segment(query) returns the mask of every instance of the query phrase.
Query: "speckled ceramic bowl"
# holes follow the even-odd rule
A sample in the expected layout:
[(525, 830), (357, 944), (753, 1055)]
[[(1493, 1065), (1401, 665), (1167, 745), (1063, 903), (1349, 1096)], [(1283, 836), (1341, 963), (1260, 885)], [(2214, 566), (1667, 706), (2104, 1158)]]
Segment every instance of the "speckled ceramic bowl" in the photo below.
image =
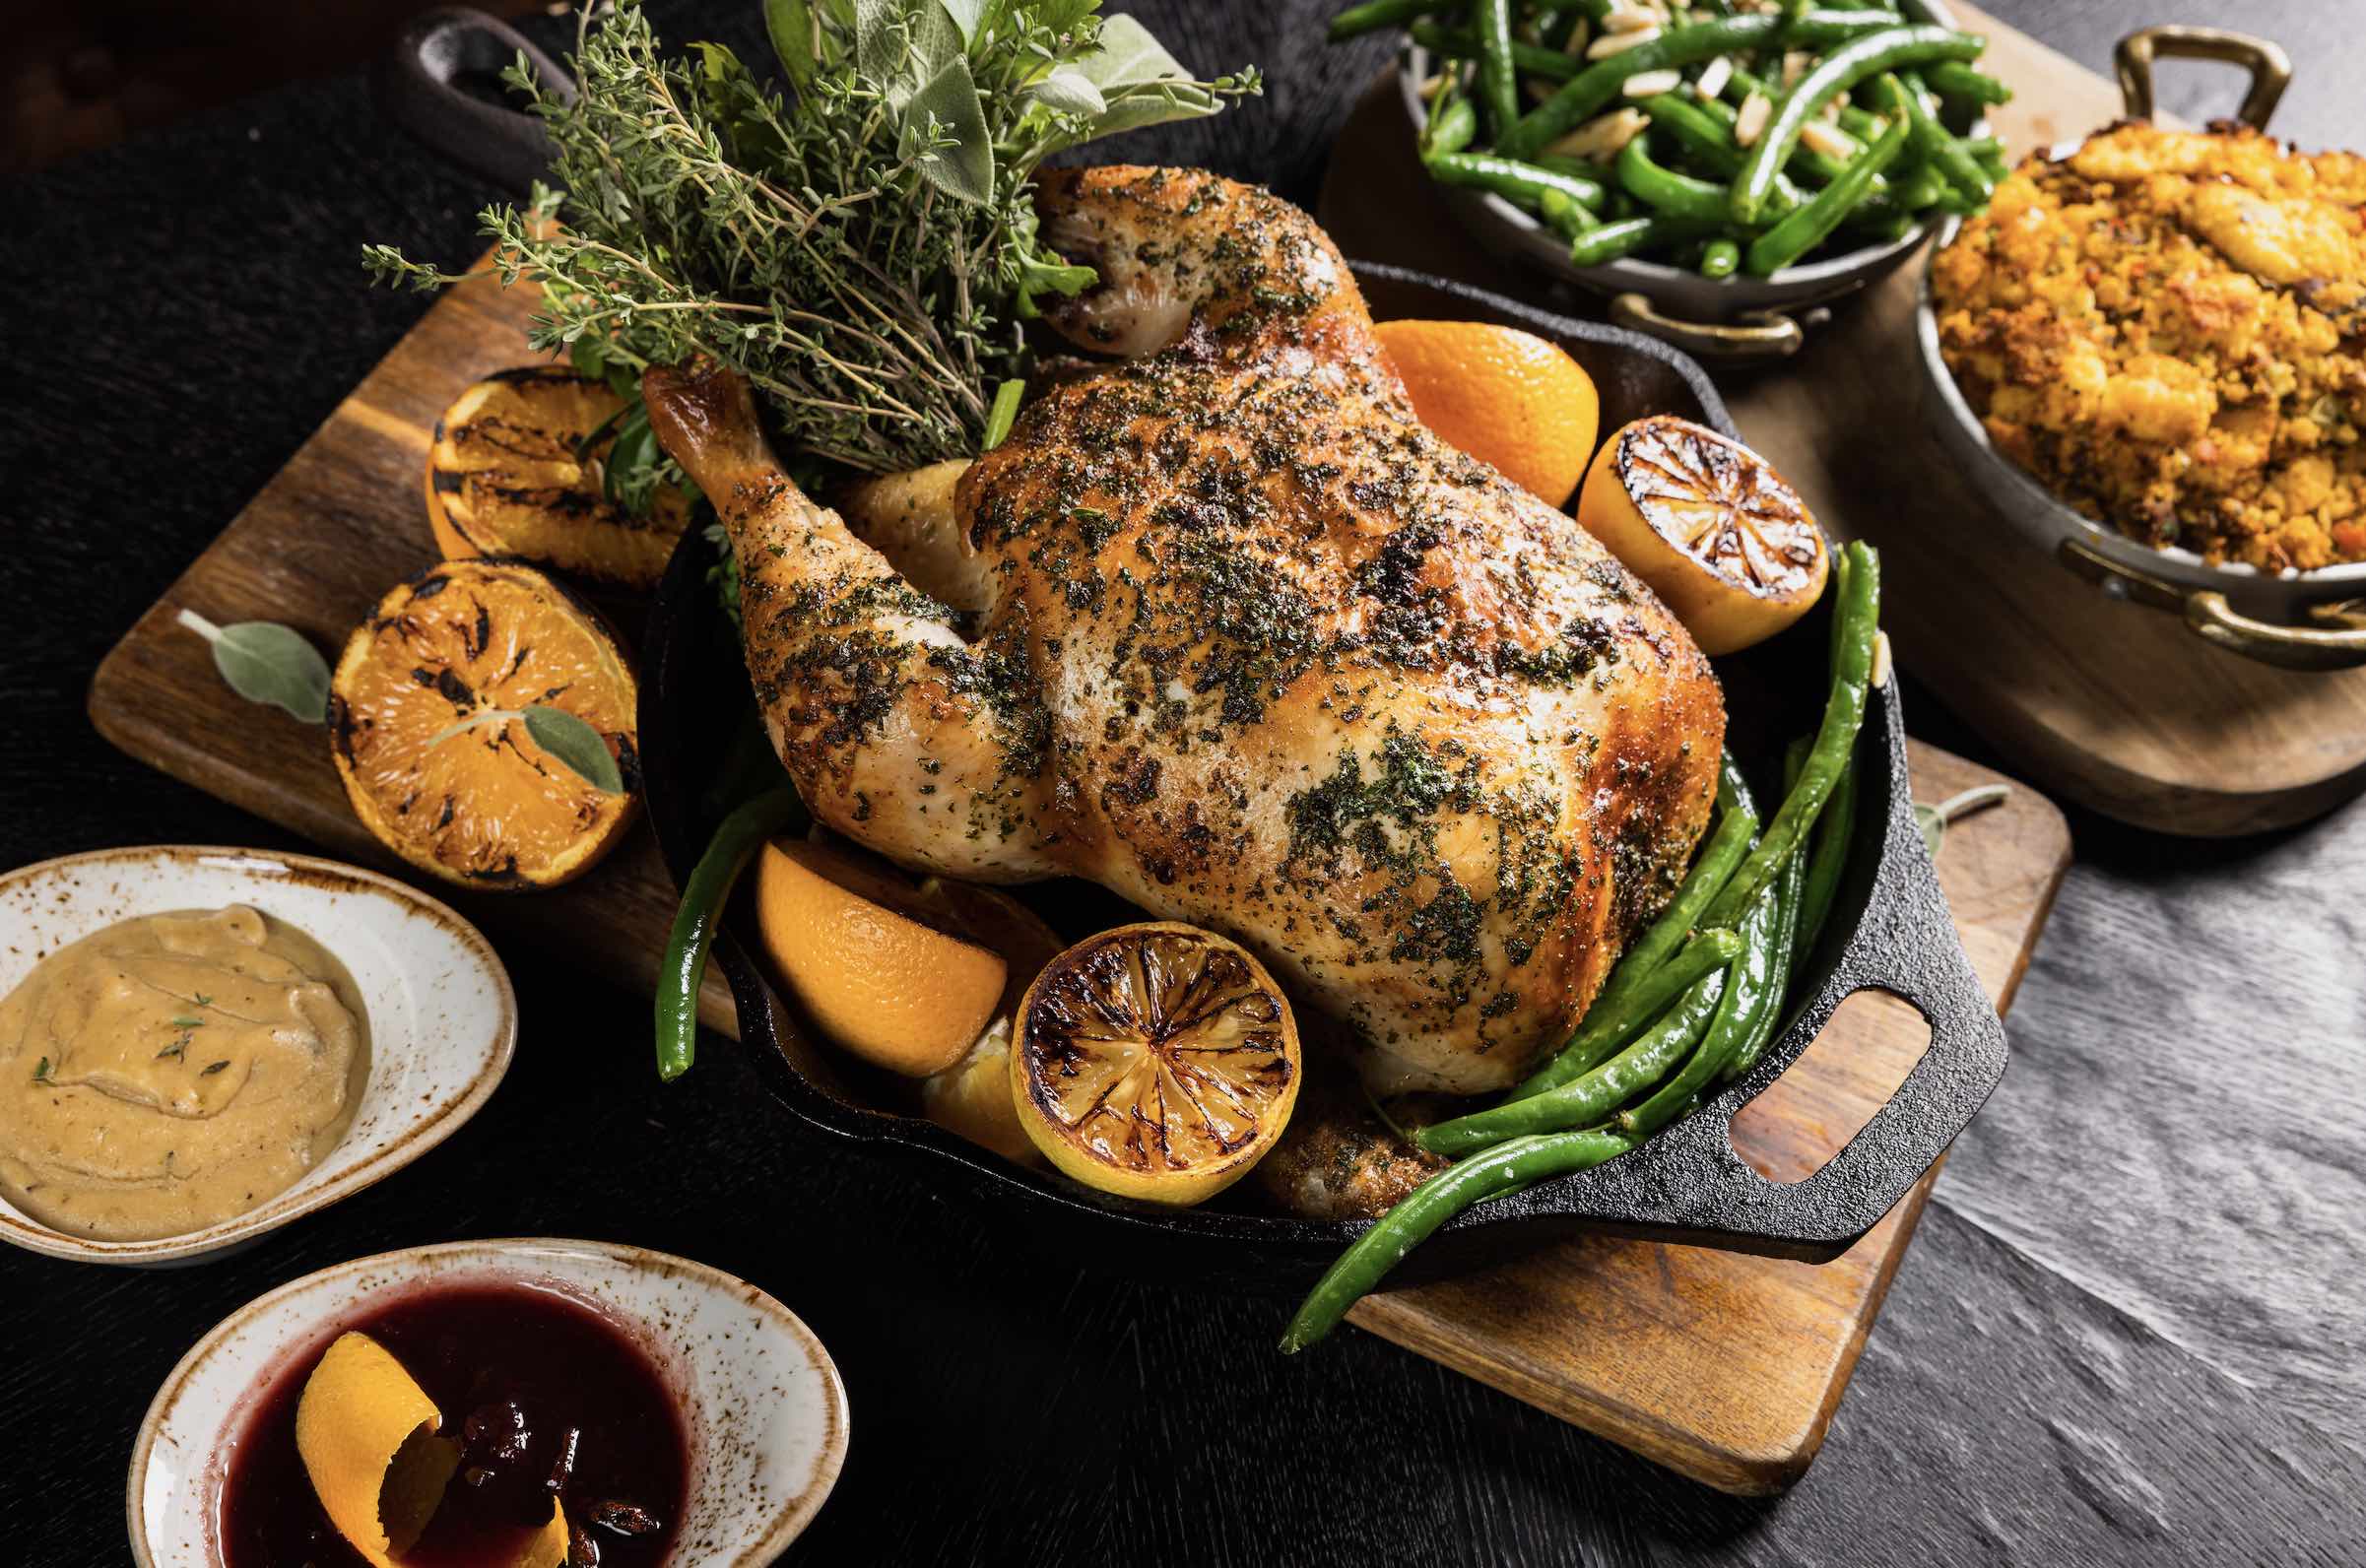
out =
[(62, 1234), (0, 1200), (0, 1240), (55, 1257), (131, 1266), (160, 1266), (192, 1262), (250, 1243), (271, 1230), (370, 1186), (433, 1148), (474, 1115), (497, 1087), (512, 1058), (516, 1006), (505, 970), (482, 935), (445, 905), (387, 876), (313, 857), (220, 847), (155, 846), (88, 852), (0, 873), (0, 996), (16, 988), (43, 956), (109, 924), (140, 915), (246, 903), (303, 930), (345, 964), (361, 993), (370, 1035), (369, 1072), (353, 1121), (343, 1140), (300, 1180), (249, 1211), (193, 1232), (148, 1241), (93, 1241)]
[(843, 1387), (827, 1354), (802, 1322), (766, 1292), (701, 1264), (626, 1246), (577, 1240), (514, 1239), (445, 1243), (356, 1260), (294, 1280), (239, 1309), (199, 1341), (166, 1378), (139, 1429), (129, 1470), (126, 1503), (130, 1545), (137, 1568), (218, 1568), (220, 1503), (229, 1464), (252, 1396), (297, 1358), (317, 1355), (346, 1324), (396, 1297), (432, 1285), (492, 1282), (526, 1284), (563, 1294), (614, 1324), (646, 1352), (681, 1402), (691, 1449), (689, 1497), (671, 1563), (677, 1568), (756, 1568), (771, 1563), (805, 1528), (829, 1493), (843, 1462), (850, 1427)]

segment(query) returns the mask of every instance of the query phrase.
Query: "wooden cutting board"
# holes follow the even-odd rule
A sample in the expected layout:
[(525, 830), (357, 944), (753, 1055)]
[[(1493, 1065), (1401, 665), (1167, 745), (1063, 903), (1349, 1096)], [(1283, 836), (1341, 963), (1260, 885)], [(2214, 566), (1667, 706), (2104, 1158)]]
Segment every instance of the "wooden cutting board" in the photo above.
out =
[[(2172, 615), (2105, 597), (2016, 535), (1962, 480), (1922, 422), (1924, 383), (1912, 330), (1923, 261), (1919, 256), (1860, 299), (1842, 304), (1798, 357), (1774, 370), (1718, 375), (1738, 426), (1793, 480), (1828, 529), (1882, 546), (1886, 623), (1902, 663), (2035, 781), (2099, 813), (2154, 830), (2211, 837), (2259, 831), (2311, 819), (2366, 787), (2366, 670), (2325, 675), (2278, 671), (2205, 645)], [(1462, 230), (1418, 169), (1393, 75), (1374, 85), (1336, 145), (1318, 213), (1348, 257), (1409, 265), (1599, 317), (1601, 301), (1479, 249)], [(1992, 40), (1982, 63), (2017, 93), (1991, 120), (2013, 156), (2079, 137), (2123, 113), (2117, 87), (2014, 30), (1957, 2), (1958, 20)]]
[[(1763, 1493), (1793, 1480), (1811, 1458), (1921, 1209), (1929, 1179), (1846, 1257), (1821, 1268), (1704, 1251), (1611, 1242), (1563, 1246), (1457, 1282), (1384, 1294), (1358, 1307), (1355, 1322), (1721, 1488)], [(475, 282), (445, 295), (110, 652), (92, 684), (89, 712), (102, 734), (131, 754), (349, 857), (407, 875), (353, 818), (321, 732), (236, 698), (217, 678), (204, 642), (173, 624), (182, 607), (220, 622), (261, 618), (294, 624), (331, 655), (389, 586), (433, 560), (418, 481), (435, 418), (457, 392), (484, 372), (530, 359), (522, 344), (526, 298)], [(1872, 1114), (1921, 1052), (1921, 1020), (1849, 1004), (1813, 1050), (1737, 1122), (1736, 1143), (1746, 1158), (1777, 1177), (1806, 1175)], [(2068, 831), (2050, 804), (2026, 789), (1957, 830), (1939, 868), (1969, 951), (2001, 1009), (2007, 1004), (2069, 857)], [(582, 881), (552, 892), (495, 896), (433, 888), (494, 935), (542, 947), (649, 990), (676, 897), (644, 827)], [(1935, 800), (1996, 776), (1957, 757), (1918, 745), (1913, 755), (1918, 795)], [(729, 996), (711, 976), (701, 1016), (736, 1033)]]

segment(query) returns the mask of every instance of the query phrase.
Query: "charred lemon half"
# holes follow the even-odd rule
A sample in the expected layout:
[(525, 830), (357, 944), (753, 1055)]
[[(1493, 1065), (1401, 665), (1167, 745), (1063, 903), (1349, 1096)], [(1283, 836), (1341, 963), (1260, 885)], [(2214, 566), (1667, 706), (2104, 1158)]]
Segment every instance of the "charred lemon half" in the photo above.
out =
[[(404, 861), (448, 881), (479, 888), (511, 889), (555, 885), (581, 875), (610, 850), (633, 819), (638, 772), (634, 734), (637, 683), (617, 642), (597, 617), (546, 575), (517, 561), (468, 560), (437, 565), (394, 589), (351, 636), (332, 676), (329, 718), (333, 758), (359, 818)], [(536, 743), (522, 715), (533, 706), (556, 707), (585, 722), (608, 747), (624, 790), (602, 790)]]
[(1288, 1004), (1263, 967), (1236, 943), (1184, 924), (1147, 923), (1105, 931), (1060, 953), (1037, 977), (1021, 1001), (1019, 1048), (1011, 1056), (1012, 1091), (1021, 1125), (1038, 1149), (1062, 1172), (1093, 1188), (1123, 1197), (1175, 1206), (1199, 1204), (1247, 1174), (1281, 1138), (1296, 1101), (1301, 1077), (1299, 1036)]
[(1659, 595), (1707, 655), (1729, 654), (1763, 640), (1797, 621), (1820, 597), (1829, 565), (1822, 532), (1796, 490), (1762, 458), (1742, 443), (1678, 417), (1653, 416), (1625, 425), (1605, 443), (1587, 474), (1575, 509), (1576, 520)]
[(445, 559), (518, 556), (568, 574), (633, 589), (654, 589), (689, 519), (691, 500), (680, 491), (660, 486), (646, 517), (634, 517), (604, 496), (601, 470), (615, 443), (604, 431), (625, 405), (605, 383), (553, 365), (504, 370), (469, 386), (448, 408), (436, 425), (427, 465), (426, 499), (431, 531)]

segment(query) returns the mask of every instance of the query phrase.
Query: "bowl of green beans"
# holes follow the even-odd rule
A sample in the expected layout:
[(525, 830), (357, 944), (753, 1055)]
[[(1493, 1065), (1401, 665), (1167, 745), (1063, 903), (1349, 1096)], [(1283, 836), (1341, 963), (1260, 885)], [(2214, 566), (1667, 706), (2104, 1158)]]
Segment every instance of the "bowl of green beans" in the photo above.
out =
[(1402, 26), (1410, 38), (1400, 79), (1423, 164), (1461, 223), (1483, 244), (1611, 299), (1613, 318), (1700, 355), (1785, 356), (1804, 342), (1803, 314), (1878, 280), (1910, 256), (1942, 221), (1983, 209), (2004, 169), (2003, 147), (1985, 134), (1984, 109), (2010, 97), (2005, 85), (1976, 67), (1986, 39), (1956, 28), (1939, 0), (1827, 0), (1821, 7), (1735, 0), (1689, 5), (1654, 0), (1365, 0), (1334, 17), (1333, 39)]

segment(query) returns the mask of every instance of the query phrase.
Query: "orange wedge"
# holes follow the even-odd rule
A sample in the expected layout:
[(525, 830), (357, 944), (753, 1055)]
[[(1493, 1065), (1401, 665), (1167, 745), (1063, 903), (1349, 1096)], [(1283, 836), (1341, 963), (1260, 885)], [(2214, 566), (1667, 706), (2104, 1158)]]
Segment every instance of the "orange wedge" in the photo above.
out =
[(436, 425), (426, 471), (426, 500), (431, 531), (445, 559), (516, 556), (553, 569), (633, 589), (654, 589), (690, 515), (691, 497), (661, 486), (646, 517), (634, 517), (603, 496), (601, 471), (614, 439), (604, 434), (578, 456), (578, 449), (626, 405), (605, 383), (554, 365), (504, 370), (468, 387)]
[(1707, 655), (1725, 655), (1759, 642), (1797, 621), (1822, 593), (1828, 566), (1825, 537), (1799, 494), (1761, 456), (1721, 433), (1674, 416), (1651, 416), (1614, 431), (1589, 469), (1575, 511), (1576, 520), (1658, 594)]
[[(519, 562), (473, 560), (439, 564), (391, 591), (349, 640), (332, 676), (329, 721), (335, 762), (359, 818), (404, 861), (443, 879), (478, 888), (516, 889), (559, 884), (587, 871), (622, 838), (636, 809), (635, 680), (616, 640), (597, 616), (546, 575)], [(616, 763), (624, 791), (604, 792), (537, 743), (520, 714), (536, 705), (558, 708), (589, 725)]]
[(894, 868), (850, 846), (785, 838), (770, 842), (756, 859), (755, 884), (758, 928), (764, 947), (818, 1027), (836, 1045), (890, 1071), (915, 1078), (938, 1074), (959, 1063), (986, 1031), (1004, 993), (1010, 965), (992, 947), (961, 933), (958, 924)]
[(963, 933), (998, 951), (1006, 960), (1007, 978), (993, 1017), (965, 1056), (952, 1067), (921, 1080), (920, 1093), (924, 1115), (966, 1139), (1020, 1164), (1039, 1164), (1040, 1156), (1021, 1125), (1012, 1092), (1009, 1054), (1023, 994), (1039, 973), (1062, 950), (1062, 939), (1026, 906), (1001, 890), (932, 878), (919, 888), (924, 902), (944, 912)]
[(1286, 999), (1252, 955), (1224, 938), (1179, 923), (1145, 923), (1103, 932), (1064, 951), (1037, 977), (1021, 1004), (1019, 1048), (1012, 1058), (1013, 1093), (1025, 1132), (1056, 1168), (1087, 1186), (1123, 1197), (1179, 1207), (1204, 1202), (1248, 1173), (1280, 1140), (1296, 1101), (1302, 1075), (1298, 1032)]

